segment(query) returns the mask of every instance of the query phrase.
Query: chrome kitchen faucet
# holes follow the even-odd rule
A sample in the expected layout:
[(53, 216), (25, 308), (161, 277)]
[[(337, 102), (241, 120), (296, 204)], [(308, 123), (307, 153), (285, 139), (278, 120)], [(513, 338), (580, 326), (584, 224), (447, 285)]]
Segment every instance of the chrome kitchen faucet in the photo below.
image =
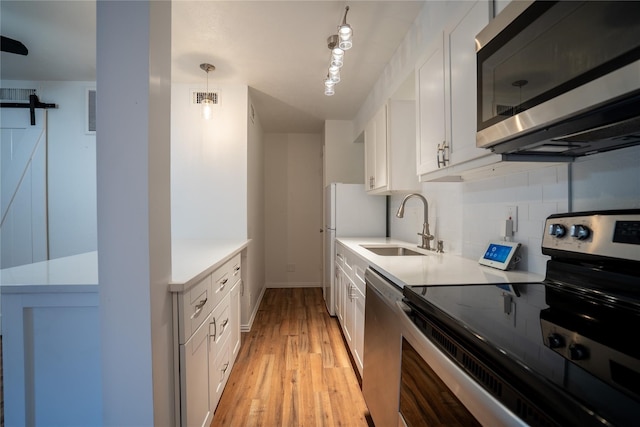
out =
[(430, 247), (430, 241), (434, 239), (434, 236), (430, 234), (428, 220), (428, 203), (425, 197), (420, 194), (416, 193), (411, 193), (404, 197), (396, 213), (396, 217), (403, 219), (405, 204), (409, 198), (416, 197), (423, 201), (424, 209), (423, 224), (423, 228), (421, 233), (417, 233), (422, 238), (422, 244), (417, 247), (428, 250), (432, 250)]

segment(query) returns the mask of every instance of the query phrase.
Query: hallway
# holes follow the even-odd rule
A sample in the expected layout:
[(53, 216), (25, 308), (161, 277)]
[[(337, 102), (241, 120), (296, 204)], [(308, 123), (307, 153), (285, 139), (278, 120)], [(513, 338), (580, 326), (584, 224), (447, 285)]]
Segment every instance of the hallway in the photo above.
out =
[(368, 426), (368, 412), (336, 319), (329, 316), (324, 305), (321, 288), (296, 288), (276, 289), (268, 288), (265, 293), (251, 331), (243, 335), (242, 347), (217, 409), (211, 426), (354, 426)]

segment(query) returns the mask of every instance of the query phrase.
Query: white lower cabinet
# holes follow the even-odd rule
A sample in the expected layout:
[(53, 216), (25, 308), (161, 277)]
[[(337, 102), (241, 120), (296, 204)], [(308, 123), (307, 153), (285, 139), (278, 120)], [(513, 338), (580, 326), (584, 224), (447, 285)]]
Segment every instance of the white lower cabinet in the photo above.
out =
[(211, 407), (215, 409), (218, 404), (232, 368), (233, 362), (229, 346), (230, 342), (227, 338), (224, 344), (219, 350), (215, 356), (209, 358), (209, 387)]
[(239, 350), (241, 341), (240, 324), (240, 304), (241, 278), (240, 253), (209, 274), (202, 280), (185, 291), (174, 294), (174, 334), (177, 351), (177, 361), (175, 369), (176, 386), (176, 425), (184, 427), (207, 427), (211, 422)]
[(366, 288), (364, 280), (364, 271), (368, 265), (362, 263), (354, 267), (354, 278), (355, 286), (353, 294), (354, 322), (353, 351), (352, 350), (357, 367), (362, 375), (363, 363), (364, 341), (364, 327), (365, 305), (365, 296)]
[(238, 279), (230, 292), (230, 308), (231, 324), (232, 326), (230, 330), (230, 346), (232, 353), (232, 359), (235, 360), (240, 349), (241, 343), (241, 331), (240, 327), (241, 321), (241, 289), (242, 285), (240, 280)]
[(208, 373), (209, 368), (208, 327), (206, 321), (189, 339), (185, 344), (180, 346), (180, 357), (183, 370), (181, 374), (184, 380), (181, 385), (180, 401), (183, 402), (181, 425), (188, 427), (196, 427), (206, 426), (211, 423), (213, 415), (210, 404), (209, 387), (207, 375), (203, 375), (203, 372)]
[(336, 309), (338, 318), (346, 341), (360, 375), (362, 376), (364, 340), (364, 325), (365, 291), (364, 272), (368, 267), (368, 263), (337, 242), (336, 247), (336, 252), (341, 254), (344, 264), (349, 267), (344, 269), (336, 265), (336, 283), (338, 300)]

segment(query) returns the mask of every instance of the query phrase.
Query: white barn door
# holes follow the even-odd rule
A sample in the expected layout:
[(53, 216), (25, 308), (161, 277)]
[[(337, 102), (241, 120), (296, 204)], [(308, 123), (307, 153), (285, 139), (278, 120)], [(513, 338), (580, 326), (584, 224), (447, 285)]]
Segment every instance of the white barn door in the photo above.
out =
[(48, 259), (47, 178), (47, 139), (46, 124), (47, 114), (45, 109), (36, 109), (36, 124), (31, 126), (29, 109), (2, 108), (0, 115), (0, 268), (5, 268), (42, 261)]

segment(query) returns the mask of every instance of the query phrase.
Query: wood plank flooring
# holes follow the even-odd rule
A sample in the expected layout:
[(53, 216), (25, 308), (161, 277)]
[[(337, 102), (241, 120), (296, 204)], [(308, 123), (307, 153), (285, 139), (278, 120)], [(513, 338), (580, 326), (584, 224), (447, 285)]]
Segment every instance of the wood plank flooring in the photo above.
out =
[(290, 289), (267, 289), (250, 332), (244, 334), (241, 349), (213, 419), (211, 427), (226, 426), (293, 426), (298, 427), (315, 426), (342, 426), (355, 427), (372, 425), (348, 351), (344, 343), (337, 320), (329, 316), (324, 305), (321, 288), (294, 288)]

